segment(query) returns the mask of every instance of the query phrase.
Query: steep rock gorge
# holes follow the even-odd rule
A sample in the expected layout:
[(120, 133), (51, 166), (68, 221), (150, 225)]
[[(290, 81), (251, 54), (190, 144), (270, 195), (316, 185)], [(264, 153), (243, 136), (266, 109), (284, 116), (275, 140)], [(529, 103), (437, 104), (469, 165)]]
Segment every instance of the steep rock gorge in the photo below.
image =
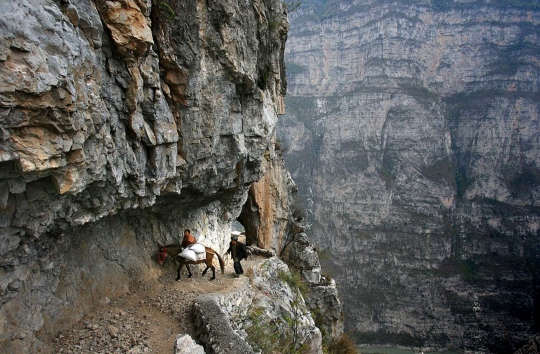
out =
[[(280, 0), (230, 1), (128, 0), (117, 1), (91, 0), (26, 0), (2, 3), (0, 23), (0, 352), (13, 353), (47, 352), (46, 340), (82, 317), (87, 310), (129, 290), (129, 284), (157, 276), (161, 272), (153, 260), (159, 243), (179, 242), (183, 228), (190, 228), (201, 242), (221, 252), (225, 251), (233, 221), (239, 216), (252, 184), (260, 179), (272, 163), (282, 164), (272, 148), (278, 114), (284, 113), (285, 75), (283, 57), (288, 27), (286, 9)], [(290, 229), (283, 211), (275, 211), (281, 228)], [(265, 236), (264, 245), (280, 245)], [(288, 209), (288, 198), (281, 202)], [(266, 216), (265, 222), (275, 222)]]
[(285, 151), (285, 159), (307, 211), (315, 244), (329, 255), (326, 266), (337, 281), (344, 302), (346, 330), (353, 331), (359, 342), (423, 347), (456, 348), (496, 353), (512, 353), (540, 330), (540, 170), (539, 109), (540, 4), (536, 1), (353, 1), (304, 0), (301, 7), (290, 16), (291, 27), (286, 54), (288, 78), (287, 115), (279, 121), (278, 138)]

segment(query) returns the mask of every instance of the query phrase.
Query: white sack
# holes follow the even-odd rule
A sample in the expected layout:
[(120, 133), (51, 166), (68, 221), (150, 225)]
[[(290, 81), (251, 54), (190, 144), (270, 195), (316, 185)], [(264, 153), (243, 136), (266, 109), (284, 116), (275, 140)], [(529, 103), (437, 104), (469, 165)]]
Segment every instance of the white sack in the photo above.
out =
[(198, 244), (193, 244), (188, 247), (188, 248), (192, 250), (196, 253), (205, 253), (205, 248), (203, 244), (197, 243)]
[(194, 251), (188, 248), (184, 249), (179, 255), (180, 256), (187, 259), (192, 261), (196, 261), (197, 260), (196, 255)]

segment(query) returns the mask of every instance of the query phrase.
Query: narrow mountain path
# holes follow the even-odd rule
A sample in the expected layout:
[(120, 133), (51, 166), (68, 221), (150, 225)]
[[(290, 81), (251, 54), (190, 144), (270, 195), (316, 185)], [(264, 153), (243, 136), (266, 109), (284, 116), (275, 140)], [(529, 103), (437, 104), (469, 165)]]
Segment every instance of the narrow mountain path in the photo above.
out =
[[(194, 299), (201, 294), (234, 291), (236, 279), (231, 261), (225, 266), (225, 275), (221, 273), (216, 265), (216, 281), (210, 281), (208, 272), (204, 277), (200, 276), (204, 267), (192, 266), (193, 276), (190, 280), (184, 267), (180, 282), (175, 281), (176, 273), (172, 271), (155, 280), (133, 286), (129, 293), (112, 301), (102, 308), (94, 310), (73, 326), (59, 334), (51, 344), (54, 353), (84, 354), (88, 353), (99, 354), (124, 353), (131, 354), (148, 353), (169, 354), (173, 353), (175, 339), (178, 334), (194, 334), (191, 310)], [(242, 262), (246, 277), (252, 274), (253, 266), (267, 258), (251, 255), (248, 260)]]

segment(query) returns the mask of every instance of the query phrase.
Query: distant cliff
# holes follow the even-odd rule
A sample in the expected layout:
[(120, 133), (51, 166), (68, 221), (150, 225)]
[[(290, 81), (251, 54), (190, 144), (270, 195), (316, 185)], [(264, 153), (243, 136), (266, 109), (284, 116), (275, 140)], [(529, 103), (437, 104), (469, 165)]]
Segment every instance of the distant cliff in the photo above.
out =
[(287, 115), (280, 121), (278, 131), (287, 162), (313, 226), (314, 242), (330, 256), (326, 265), (337, 280), (344, 302), (347, 330), (354, 332), (359, 342), (425, 347), (458, 348), (497, 353), (512, 353), (540, 329), (540, 93), (540, 3), (536, 1), (340, 1), (306, 0), (290, 18), (291, 26), (286, 54), (288, 78)]
[[(283, 57), (288, 28), (287, 11), (281, 0), (227, 1), (128, 0), (117, 1), (91, 0), (26, 0), (2, 3), (0, 25), (0, 353), (34, 353), (49, 350), (45, 344), (53, 335), (78, 320), (92, 307), (128, 291), (129, 285), (161, 274), (153, 259), (159, 243), (178, 242), (183, 228), (190, 228), (202, 243), (224, 252), (233, 222), (240, 215), (252, 185), (282, 160), (273, 147), (277, 117), (284, 112), (285, 76)], [(294, 186), (286, 174), (269, 188), (285, 198), (277, 204), (259, 183), (256, 201), (272, 207), (273, 215), (255, 206), (253, 213), (265, 222), (251, 233), (251, 242), (280, 250), (292, 226), (288, 202)]]

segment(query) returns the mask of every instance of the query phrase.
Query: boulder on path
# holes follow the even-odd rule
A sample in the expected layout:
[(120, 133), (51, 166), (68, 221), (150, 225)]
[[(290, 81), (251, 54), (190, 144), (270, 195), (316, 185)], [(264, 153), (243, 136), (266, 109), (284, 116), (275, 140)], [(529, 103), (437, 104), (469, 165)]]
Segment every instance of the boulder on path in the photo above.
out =
[(193, 340), (190, 335), (186, 334), (182, 334), (177, 336), (175, 346), (175, 354), (205, 354), (204, 348)]

